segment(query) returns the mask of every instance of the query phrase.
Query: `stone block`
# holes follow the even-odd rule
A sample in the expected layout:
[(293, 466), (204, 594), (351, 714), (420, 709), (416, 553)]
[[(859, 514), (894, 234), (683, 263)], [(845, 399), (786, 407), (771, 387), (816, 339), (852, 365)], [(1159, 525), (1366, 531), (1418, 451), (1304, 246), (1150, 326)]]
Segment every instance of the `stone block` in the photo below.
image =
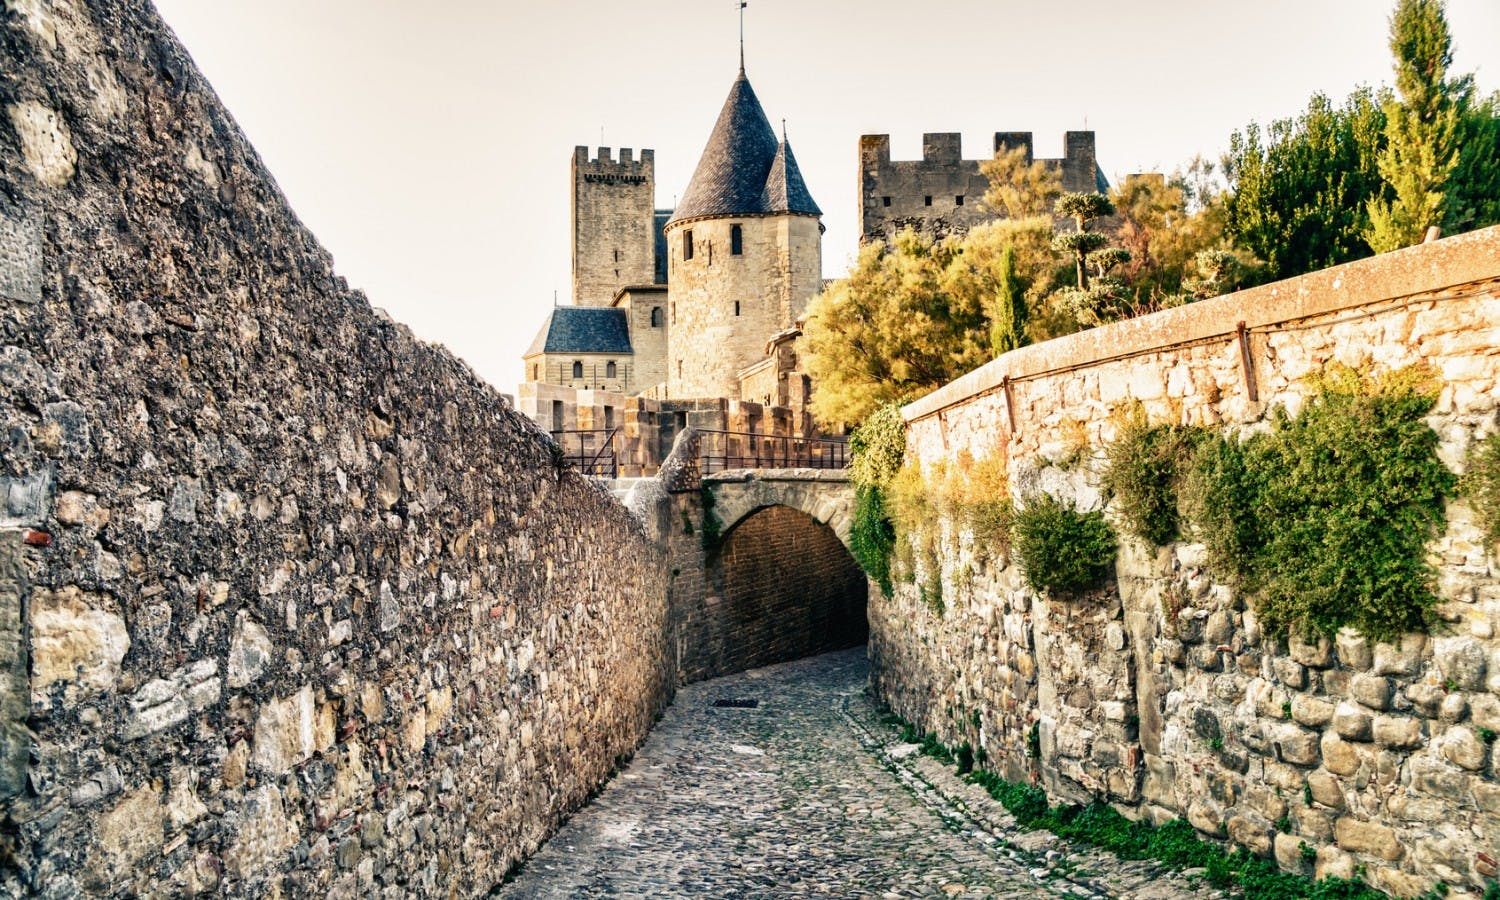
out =
[(1323, 734), (1320, 747), (1324, 766), (1332, 773), (1343, 776), (1352, 776), (1360, 769), (1361, 757), (1354, 745), (1344, 741), (1333, 732)]
[(1280, 683), (1293, 690), (1301, 690), (1307, 686), (1308, 680), (1306, 667), (1292, 659), (1282, 657), (1274, 660), (1272, 665), (1275, 676)]
[(1349, 688), (1351, 697), (1361, 704), (1373, 710), (1382, 711), (1389, 709), (1392, 696), (1392, 686), (1389, 678), (1360, 674), (1351, 679)]
[(1314, 801), (1335, 810), (1342, 810), (1346, 804), (1345, 792), (1339, 779), (1329, 772), (1324, 770), (1318, 770), (1309, 774), (1307, 782)]
[(1256, 815), (1232, 815), (1225, 826), (1230, 840), (1236, 844), (1246, 848), (1258, 856), (1265, 857), (1270, 856), (1272, 849), (1272, 835), (1275, 831), (1268, 822)]
[(232, 688), (244, 687), (258, 680), (272, 660), (273, 647), (266, 630), (259, 624), (249, 619), (242, 610), (237, 616), (229, 653), (226, 676), (227, 685)]
[(1354, 878), (1354, 858), (1350, 853), (1331, 845), (1318, 848), (1314, 866), (1314, 877), (1319, 880), (1327, 878), (1338, 878), (1348, 880)]
[(50, 688), (59, 683), (69, 683), (87, 693), (112, 690), (119, 679), (121, 663), (131, 644), (123, 618), (107, 608), (105, 598), (69, 586), (55, 591), (38, 588), (30, 597), (31, 653), (31, 688), (34, 702), (45, 708), (50, 705)]
[(1356, 741), (1370, 741), (1372, 736), (1372, 717), (1358, 706), (1347, 702), (1341, 702), (1336, 709), (1331, 721), (1333, 731), (1345, 740)]
[(1293, 721), (1310, 728), (1320, 728), (1326, 725), (1333, 717), (1335, 708), (1333, 704), (1325, 700), (1305, 694), (1298, 693), (1291, 698), (1291, 714)]
[(1357, 853), (1368, 853), (1388, 861), (1394, 861), (1401, 858), (1403, 850), (1397, 835), (1392, 829), (1378, 823), (1359, 820), (1349, 816), (1344, 816), (1335, 821), (1335, 836), (1339, 847), (1346, 851)]
[(1479, 641), (1469, 637), (1439, 638), (1434, 643), (1434, 659), (1446, 682), (1463, 691), (1474, 691), (1482, 689), (1484, 685), (1487, 663), (1485, 648)]
[(247, 794), (242, 807), (229, 813), (226, 833), (232, 842), (224, 853), (224, 862), (229, 872), (237, 878), (248, 879), (267, 868), (278, 864), (297, 841), (299, 832), (296, 825), (287, 815), (281, 791), (274, 785), (265, 785)]
[(1428, 718), (1438, 718), (1442, 703), (1448, 694), (1440, 686), (1423, 681), (1408, 685), (1403, 692), (1412, 705), (1416, 712)]
[(1294, 631), (1288, 638), (1288, 649), (1293, 659), (1305, 666), (1321, 669), (1331, 667), (1333, 660), (1333, 644), (1326, 636), (1316, 635), (1310, 639), (1299, 632)]
[(1303, 873), (1309, 868), (1308, 862), (1303, 859), (1301, 848), (1306, 842), (1298, 835), (1277, 833), (1274, 838), (1274, 856), (1279, 866), (1285, 871)]
[(1379, 746), (1400, 750), (1413, 749), (1420, 746), (1424, 740), (1423, 733), (1422, 720), (1414, 717), (1394, 716), (1377, 716), (1373, 723), (1373, 739)]
[(1414, 675), (1420, 670), (1427, 645), (1426, 635), (1416, 634), (1408, 634), (1402, 636), (1397, 643), (1376, 643), (1373, 654), (1373, 668), (1375, 673), (1381, 675)]
[(1439, 740), (1440, 751), (1445, 759), (1469, 771), (1481, 771), (1485, 766), (1490, 748), (1469, 728), (1462, 726), (1455, 726), (1448, 729)]
[(1350, 628), (1344, 628), (1339, 631), (1335, 638), (1335, 644), (1339, 661), (1346, 667), (1355, 671), (1363, 671), (1369, 669), (1374, 661), (1368, 638)]
[(1200, 799), (1190, 804), (1187, 813), (1187, 819), (1192, 826), (1202, 833), (1218, 837), (1225, 837), (1225, 825), (1222, 811), (1211, 803)]
[(1277, 748), (1279, 757), (1283, 761), (1300, 766), (1314, 766), (1320, 761), (1319, 738), (1317, 733), (1289, 724), (1277, 727), (1272, 733), (1272, 738)]
[(309, 758), (315, 750), (315, 713), (313, 693), (310, 686), (306, 686), (291, 696), (273, 700), (262, 706), (255, 725), (251, 762), (260, 770), (272, 774), (283, 774), (299, 763)]

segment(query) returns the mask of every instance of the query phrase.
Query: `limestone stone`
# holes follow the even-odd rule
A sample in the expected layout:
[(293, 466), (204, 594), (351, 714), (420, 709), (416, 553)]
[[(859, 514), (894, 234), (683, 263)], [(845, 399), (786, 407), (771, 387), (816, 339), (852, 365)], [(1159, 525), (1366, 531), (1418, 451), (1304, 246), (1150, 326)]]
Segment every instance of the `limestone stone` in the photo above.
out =
[(1455, 693), (1444, 697), (1440, 705), (1438, 718), (1446, 722), (1458, 722), (1463, 720), (1469, 713), (1470, 708), (1467, 698), (1462, 694)]
[(153, 785), (147, 784), (128, 791), (109, 810), (99, 817), (96, 834), (97, 852), (90, 855), (89, 864), (96, 878), (106, 883), (126, 878), (135, 866), (161, 847), (163, 840), (163, 820), (160, 791)]
[(1487, 664), (1485, 647), (1479, 641), (1469, 637), (1439, 638), (1434, 642), (1434, 659), (1446, 682), (1456, 686), (1456, 690), (1469, 691), (1483, 689)]
[(1274, 855), (1277, 862), (1284, 871), (1301, 872), (1308, 868), (1308, 863), (1302, 857), (1301, 848), (1306, 842), (1297, 835), (1277, 833), (1274, 838)]
[(1391, 679), (1361, 674), (1353, 677), (1350, 682), (1350, 693), (1354, 700), (1373, 710), (1382, 711), (1389, 709), (1392, 695)]
[(1395, 897), (1419, 897), (1427, 894), (1431, 888), (1433, 879), (1420, 877), (1393, 867), (1377, 867), (1372, 873), (1371, 881), (1378, 888)]
[(1418, 713), (1429, 718), (1438, 718), (1443, 701), (1447, 698), (1447, 693), (1441, 686), (1422, 681), (1407, 685), (1403, 692)]
[(1356, 741), (1370, 741), (1372, 736), (1372, 720), (1370, 715), (1354, 704), (1343, 702), (1338, 705), (1331, 720), (1333, 731), (1345, 740)]
[(1225, 823), (1222, 811), (1210, 803), (1203, 800), (1196, 800), (1189, 805), (1187, 816), (1189, 823), (1202, 833), (1221, 837), (1225, 836)]
[(1340, 739), (1335, 733), (1330, 732), (1324, 734), (1321, 740), (1321, 751), (1324, 767), (1334, 774), (1348, 776), (1358, 771), (1361, 761), (1360, 756), (1354, 745)]
[(1306, 667), (1292, 659), (1281, 657), (1274, 659), (1273, 669), (1278, 681), (1285, 686), (1294, 690), (1300, 690), (1306, 687), (1308, 680)]
[(1500, 732), (1500, 699), (1487, 694), (1474, 694), (1469, 699), (1469, 710), (1473, 725), (1477, 728), (1486, 728), (1493, 731)]
[(71, 586), (54, 591), (39, 588), (33, 592), (30, 605), (31, 657), (31, 679), (34, 702), (49, 705), (48, 691), (56, 683), (69, 682), (91, 693), (113, 689), (121, 672), (121, 663), (131, 644), (123, 618), (105, 607), (104, 599)]
[(1443, 757), (1455, 764), (1471, 771), (1481, 771), (1485, 766), (1489, 749), (1470, 728), (1462, 726), (1455, 726), (1448, 729), (1440, 738), (1439, 745)]
[(1423, 735), (1422, 720), (1414, 717), (1396, 716), (1377, 716), (1373, 723), (1373, 739), (1380, 746), (1395, 749), (1412, 749), (1421, 745), (1424, 739)]
[(273, 646), (265, 629), (242, 613), (237, 617), (234, 634), (231, 640), (226, 676), (227, 685), (232, 688), (244, 687), (258, 680), (272, 660)]
[(1335, 820), (1335, 832), (1337, 843), (1342, 850), (1358, 853), (1368, 853), (1389, 861), (1395, 861), (1402, 857), (1402, 846), (1395, 832), (1390, 828), (1374, 822), (1360, 820), (1350, 816), (1346, 816)]
[(1291, 718), (1299, 724), (1312, 728), (1320, 728), (1328, 724), (1333, 717), (1335, 708), (1333, 704), (1325, 700), (1307, 694), (1299, 693), (1292, 697), (1291, 704)]
[(1354, 878), (1354, 858), (1350, 853), (1335, 846), (1328, 845), (1318, 848), (1314, 866), (1314, 877), (1319, 880), (1327, 878), (1338, 878), (1348, 880)]
[(229, 872), (241, 879), (249, 878), (268, 866), (276, 865), (298, 840), (297, 826), (287, 817), (281, 790), (274, 785), (265, 785), (246, 794), (242, 808), (231, 816), (232, 826), (228, 831), (232, 841), (224, 854), (224, 862)]
[(1305, 730), (1294, 725), (1287, 724), (1279, 727), (1273, 732), (1273, 739), (1279, 751), (1280, 758), (1289, 763), (1300, 766), (1316, 765), (1320, 760), (1319, 737), (1316, 732)]
[(1333, 662), (1333, 644), (1326, 636), (1317, 635), (1310, 638), (1294, 630), (1288, 639), (1288, 648), (1292, 658), (1303, 665), (1313, 668), (1328, 668)]
[(1342, 786), (1337, 777), (1327, 771), (1319, 770), (1309, 774), (1307, 781), (1308, 786), (1315, 801), (1335, 810), (1343, 809), (1345, 805), (1345, 794)]
[(1258, 816), (1242, 815), (1232, 815), (1226, 825), (1228, 835), (1231, 841), (1250, 850), (1254, 854), (1264, 857), (1272, 853), (1272, 838), (1273, 830), (1269, 824)]
[(1384, 675), (1415, 675), (1420, 669), (1427, 645), (1426, 635), (1417, 634), (1406, 634), (1401, 637), (1397, 643), (1380, 642), (1375, 645), (1373, 656), (1373, 666), (1375, 674)]
[(1335, 638), (1338, 658), (1343, 665), (1355, 671), (1363, 671), (1369, 669), (1373, 663), (1373, 657), (1368, 639), (1358, 632), (1350, 628), (1344, 628), (1339, 631)]
[(259, 770), (272, 774), (282, 774), (311, 756), (315, 749), (313, 692), (310, 686), (305, 687), (288, 697), (272, 700), (263, 705), (256, 720), (251, 761)]

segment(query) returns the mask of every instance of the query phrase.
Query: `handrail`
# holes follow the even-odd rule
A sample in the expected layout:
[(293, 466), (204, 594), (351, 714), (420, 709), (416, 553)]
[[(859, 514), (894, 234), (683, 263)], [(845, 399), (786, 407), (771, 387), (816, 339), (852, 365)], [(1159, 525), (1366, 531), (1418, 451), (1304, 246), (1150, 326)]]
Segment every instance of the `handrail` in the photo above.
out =
[[(562, 458), (576, 467), (584, 474), (589, 476), (612, 478), (618, 477), (618, 456), (615, 451), (615, 436), (620, 432), (620, 425), (607, 429), (562, 429), (549, 432), (562, 450)], [(593, 435), (603, 435), (597, 450), (589, 450), (587, 438)], [(565, 440), (568, 435), (579, 435), (576, 452), (570, 450)]]
[[(784, 435), (710, 429), (697, 429), (702, 438), (698, 454), (702, 475), (733, 468), (808, 468), (833, 470), (845, 468), (849, 463), (848, 440), (843, 438)], [(732, 452), (735, 438), (744, 439), (748, 452)]]

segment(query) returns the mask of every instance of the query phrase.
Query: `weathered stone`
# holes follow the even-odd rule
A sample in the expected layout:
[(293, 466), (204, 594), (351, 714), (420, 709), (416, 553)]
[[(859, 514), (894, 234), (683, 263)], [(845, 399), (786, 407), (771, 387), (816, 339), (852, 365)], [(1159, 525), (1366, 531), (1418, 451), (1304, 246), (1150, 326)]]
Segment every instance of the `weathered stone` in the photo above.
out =
[(230, 814), (231, 827), (227, 830), (232, 842), (224, 853), (224, 861), (230, 873), (241, 879), (250, 878), (266, 867), (276, 865), (297, 841), (298, 833), (296, 826), (287, 816), (281, 791), (275, 785), (265, 785), (247, 794), (242, 808)]
[(1438, 718), (1446, 722), (1453, 723), (1461, 721), (1469, 714), (1469, 703), (1464, 695), (1456, 693), (1445, 697), (1440, 705)]
[(1344, 741), (1332, 732), (1323, 734), (1320, 746), (1324, 767), (1334, 774), (1345, 776), (1354, 775), (1358, 770), (1361, 762), (1359, 754), (1354, 745)]
[(1331, 720), (1333, 731), (1345, 740), (1358, 741), (1370, 741), (1372, 734), (1372, 721), (1370, 715), (1355, 705), (1345, 702), (1338, 705)]
[(229, 653), (226, 677), (227, 685), (232, 688), (244, 687), (258, 680), (272, 660), (273, 648), (269, 636), (263, 627), (251, 620), (242, 612), (237, 618)]
[(1375, 645), (1373, 656), (1374, 672), (1379, 675), (1413, 675), (1419, 671), (1427, 644), (1426, 635), (1416, 634), (1405, 634), (1396, 645), (1382, 642)]
[(1290, 724), (1277, 727), (1271, 734), (1279, 759), (1298, 766), (1315, 766), (1320, 760), (1319, 737), (1316, 732), (1308, 731)]
[(1402, 848), (1396, 833), (1386, 826), (1345, 816), (1335, 820), (1335, 834), (1339, 847), (1346, 851), (1358, 853), (1369, 853), (1389, 861), (1394, 861), (1401, 858)]
[(1320, 770), (1310, 773), (1307, 779), (1307, 783), (1312, 796), (1315, 801), (1335, 810), (1340, 810), (1344, 808), (1346, 803), (1344, 790), (1338, 779), (1328, 771)]
[(1391, 681), (1386, 678), (1361, 674), (1353, 677), (1350, 682), (1350, 693), (1353, 699), (1372, 710), (1383, 711), (1390, 708), (1392, 689)]
[(61, 682), (70, 682), (90, 692), (111, 690), (119, 677), (121, 663), (131, 644), (124, 621), (119, 615), (107, 609), (103, 599), (70, 586), (56, 591), (38, 589), (33, 592), (30, 604), (32, 691), (36, 702), (47, 706), (49, 688)]
[(1293, 720), (1302, 725), (1312, 728), (1320, 728), (1326, 725), (1333, 717), (1335, 708), (1333, 704), (1325, 700), (1305, 694), (1300, 693), (1293, 696), (1291, 700), (1291, 715)]
[(1434, 659), (1445, 680), (1458, 690), (1473, 691), (1483, 689), (1487, 665), (1485, 647), (1474, 638), (1460, 637), (1456, 638), (1439, 638), (1434, 643)]
[(1208, 802), (1198, 799), (1190, 804), (1187, 813), (1187, 818), (1190, 824), (1199, 831), (1205, 834), (1221, 837), (1225, 836), (1225, 824), (1222, 811)]
[(262, 771), (273, 774), (282, 774), (311, 756), (315, 749), (314, 728), (314, 702), (312, 688), (305, 686), (299, 691), (288, 697), (268, 702), (261, 709), (256, 721), (251, 762)]
[(1335, 846), (1318, 847), (1314, 868), (1314, 877), (1319, 880), (1327, 878), (1339, 878), (1347, 880), (1354, 878), (1354, 860), (1351, 854)]
[(1228, 835), (1231, 841), (1250, 850), (1254, 854), (1264, 857), (1271, 855), (1273, 829), (1266, 821), (1257, 816), (1243, 815), (1234, 815), (1229, 818), (1226, 827)]
[(1307, 669), (1302, 665), (1294, 660), (1278, 656), (1273, 662), (1273, 669), (1278, 682), (1294, 690), (1300, 690), (1307, 686)]
[(1373, 723), (1373, 739), (1380, 746), (1395, 749), (1414, 749), (1422, 744), (1423, 738), (1422, 720), (1412, 717), (1390, 716), (1377, 716)]
[(1216, 645), (1227, 644), (1230, 640), (1234, 630), (1232, 621), (1229, 613), (1223, 610), (1219, 610), (1210, 614), (1204, 623), (1203, 639), (1208, 643)]
[(1290, 834), (1276, 834), (1274, 838), (1274, 855), (1277, 862), (1284, 871), (1303, 872), (1309, 868), (1309, 863), (1303, 859), (1301, 849), (1306, 843), (1301, 837)]
[(1439, 745), (1442, 755), (1451, 762), (1471, 771), (1481, 771), (1485, 766), (1489, 749), (1470, 728), (1459, 726), (1455, 726), (1448, 729), (1439, 740)]
[(1407, 699), (1411, 701), (1416, 712), (1428, 718), (1436, 718), (1439, 714), (1443, 702), (1448, 694), (1440, 686), (1424, 682), (1417, 682), (1407, 686), (1404, 690)]
[(124, 879), (150, 854), (158, 850), (163, 842), (163, 819), (160, 793), (154, 786), (147, 784), (129, 791), (105, 813), (99, 817), (96, 835), (97, 852), (91, 854), (88, 862), (93, 875), (103, 883)]
[(1293, 631), (1288, 640), (1288, 649), (1293, 659), (1305, 666), (1321, 669), (1330, 667), (1333, 661), (1333, 644), (1326, 636), (1316, 635), (1310, 639), (1299, 632)]
[(1287, 815), (1288, 807), (1286, 800), (1269, 788), (1255, 785), (1251, 785), (1246, 788), (1244, 795), (1244, 802), (1258, 813), (1268, 822), (1278, 821)]

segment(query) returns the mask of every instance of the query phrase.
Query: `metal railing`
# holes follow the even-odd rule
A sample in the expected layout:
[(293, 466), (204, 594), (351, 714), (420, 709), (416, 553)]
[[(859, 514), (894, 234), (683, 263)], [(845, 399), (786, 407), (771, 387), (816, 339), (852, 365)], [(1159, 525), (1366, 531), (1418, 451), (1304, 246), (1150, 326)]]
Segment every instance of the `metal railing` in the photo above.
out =
[(849, 458), (847, 438), (814, 438), (717, 430), (699, 429), (701, 440), (699, 451), (700, 470), (703, 475), (731, 469), (783, 468), (844, 469), (848, 464)]
[(563, 452), (562, 458), (585, 475), (593, 477), (618, 478), (619, 465), (615, 444), (619, 426), (607, 429), (551, 431), (551, 435)]

